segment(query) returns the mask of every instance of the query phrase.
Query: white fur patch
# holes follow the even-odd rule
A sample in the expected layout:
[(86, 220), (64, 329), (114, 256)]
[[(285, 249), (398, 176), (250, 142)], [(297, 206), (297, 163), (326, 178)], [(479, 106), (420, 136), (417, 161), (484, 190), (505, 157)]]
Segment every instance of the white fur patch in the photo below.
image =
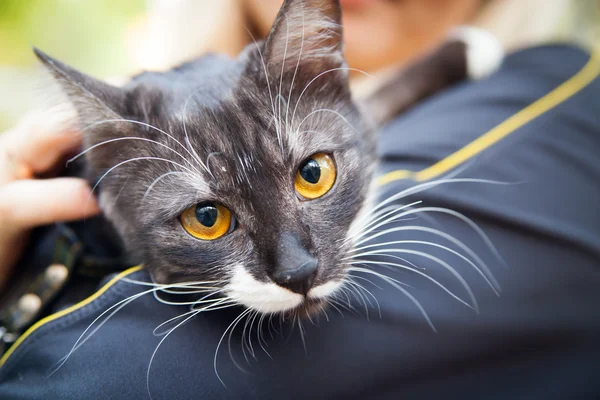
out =
[(226, 293), (232, 299), (249, 308), (257, 310), (264, 313), (274, 313), (292, 309), (300, 305), (303, 301), (303, 296), (288, 290), (274, 283), (267, 283), (258, 281), (244, 269), (242, 265), (236, 265), (230, 283), (225, 287)]
[(487, 77), (498, 69), (502, 62), (504, 55), (504, 51), (502, 46), (498, 39), (492, 34), (485, 30), (473, 27), (461, 26), (453, 31), (450, 36), (464, 42), (467, 47), (467, 69), (469, 78), (474, 79), (481, 79)]
[(331, 295), (336, 291), (342, 286), (342, 281), (330, 281), (313, 288), (308, 292), (308, 297), (320, 299), (329, 297)]

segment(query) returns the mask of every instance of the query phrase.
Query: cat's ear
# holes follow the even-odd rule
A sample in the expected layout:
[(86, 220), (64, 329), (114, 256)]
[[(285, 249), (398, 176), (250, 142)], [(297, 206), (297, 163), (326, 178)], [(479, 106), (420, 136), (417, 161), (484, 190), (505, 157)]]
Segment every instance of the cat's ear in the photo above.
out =
[(53, 58), (36, 48), (34, 48), (34, 53), (54, 78), (77, 112), (82, 127), (90, 125), (103, 120), (121, 119), (120, 112), (126, 100), (125, 92), (121, 89), (108, 84), (82, 73), (67, 65)]
[(343, 52), (343, 44), (341, 18), (341, 8), (338, 0), (285, 0), (265, 41), (263, 51), (264, 58), (270, 73), (275, 76), (288, 72), (294, 72), (297, 65), (301, 66), (303, 71), (311, 70), (315, 73), (319, 73), (329, 69), (343, 67), (345, 63)]

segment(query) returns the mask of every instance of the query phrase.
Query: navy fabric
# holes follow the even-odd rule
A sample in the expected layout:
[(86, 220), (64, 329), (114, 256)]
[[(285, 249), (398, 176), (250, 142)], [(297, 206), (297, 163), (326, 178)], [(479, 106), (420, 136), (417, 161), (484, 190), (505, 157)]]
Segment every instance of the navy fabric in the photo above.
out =
[[(257, 318), (250, 333), (255, 359), (246, 347), (246, 361), (240, 343), (250, 337), (242, 334), (245, 320), (220, 344), (216, 366), (223, 383), (216, 376), (212, 358), (223, 334), (242, 309), (231, 309), (200, 314), (177, 329), (163, 341), (149, 369), (149, 362), (162, 337), (152, 335), (155, 326), (188, 310), (184, 307), (160, 305), (151, 295), (142, 296), (119, 311), (54, 374), (46, 377), (53, 366), (67, 354), (79, 336), (100, 313), (118, 301), (147, 289), (121, 280), (91, 304), (38, 329), (11, 355), (0, 371), (0, 399), (147, 399), (150, 391), (153, 399), (303, 399), (307, 398), (444, 399), (588, 399), (600, 397), (600, 176), (600, 79), (596, 78), (578, 93), (469, 160), (454, 177), (486, 179), (508, 183), (447, 183), (401, 200), (401, 204), (422, 199), (422, 206), (449, 208), (465, 214), (482, 228), (505, 261), (505, 266), (475, 229), (460, 219), (444, 213), (417, 214), (395, 226), (425, 226), (448, 233), (472, 249), (483, 259), (503, 289), (499, 297), (467, 261), (441, 248), (411, 243), (396, 248), (427, 252), (454, 267), (470, 286), (479, 305), (479, 315), (423, 276), (396, 267), (369, 265), (364, 267), (408, 285), (396, 287), (371, 273), (355, 273), (357, 281), (377, 297), (378, 307), (366, 292), (351, 301), (355, 310), (329, 308), (327, 318), (303, 322), (301, 335), (297, 325), (274, 318), (271, 325), (263, 320), (262, 343), (256, 335)], [(448, 156), (573, 76), (587, 63), (589, 55), (570, 46), (549, 46), (529, 49), (509, 56), (499, 72), (485, 81), (462, 84), (430, 100), (395, 121), (381, 135), (382, 173), (398, 169), (419, 171)], [(468, 303), (468, 292), (441, 263), (415, 254), (396, 254), (419, 267)], [(432, 241), (464, 253), (457, 244), (425, 231), (400, 231), (377, 238), (375, 242), (410, 240)], [(397, 180), (382, 187), (382, 198), (416, 184), (410, 180)], [(416, 305), (399, 288), (418, 300), (436, 328), (435, 334)], [(133, 279), (149, 279), (142, 270), (129, 276)], [(400, 262), (388, 257), (378, 261)]]

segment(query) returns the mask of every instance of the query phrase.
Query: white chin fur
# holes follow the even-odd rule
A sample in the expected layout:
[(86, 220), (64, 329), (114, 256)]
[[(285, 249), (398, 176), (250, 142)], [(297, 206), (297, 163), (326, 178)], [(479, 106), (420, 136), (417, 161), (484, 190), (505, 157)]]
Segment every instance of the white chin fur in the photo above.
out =
[(303, 301), (303, 296), (283, 288), (273, 283), (267, 283), (258, 281), (240, 265), (235, 267), (230, 283), (225, 288), (227, 294), (230, 298), (247, 307), (263, 313), (276, 313), (292, 309), (300, 305)]
[(467, 47), (467, 70), (470, 79), (481, 79), (487, 77), (498, 69), (502, 62), (504, 55), (503, 47), (497, 38), (489, 32), (475, 27), (461, 26), (452, 31), (450, 37), (459, 39), (465, 43)]
[(330, 296), (342, 286), (342, 281), (330, 281), (313, 288), (308, 292), (308, 298), (318, 299), (322, 299), (326, 298)]
[[(302, 304), (304, 300), (304, 296), (293, 292), (273, 283), (267, 283), (258, 281), (240, 265), (235, 267), (230, 283), (225, 288), (225, 292), (230, 298), (247, 307), (268, 314), (281, 312), (295, 308)], [(308, 293), (308, 297), (314, 299), (322, 299), (329, 296), (339, 289), (342, 285), (342, 281), (331, 281), (313, 288)]]

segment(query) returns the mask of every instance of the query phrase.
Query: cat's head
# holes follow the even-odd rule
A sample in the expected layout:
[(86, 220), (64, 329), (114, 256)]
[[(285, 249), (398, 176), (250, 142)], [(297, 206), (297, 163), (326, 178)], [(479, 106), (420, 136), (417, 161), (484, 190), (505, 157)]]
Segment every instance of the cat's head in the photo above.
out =
[(374, 129), (363, 120), (351, 97), (343, 52), (340, 7), (335, 0), (286, 0), (265, 42), (249, 45), (236, 60), (209, 55), (164, 73), (145, 73), (135, 77), (121, 89), (97, 81), (39, 52), (38, 56), (52, 72), (78, 112), (87, 150), (85, 154), (99, 185), (101, 205), (107, 218), (112, 222), (124, 240), (129, 251), (138, 256), (158, 282), (207, 282), (238, 303), (266, 313), (294, 310), (306, 313), (316, 309), (343, 284), (346, 274), (345, 258), (351, 246), (350, 230), (365, 205), (375, 165)]

